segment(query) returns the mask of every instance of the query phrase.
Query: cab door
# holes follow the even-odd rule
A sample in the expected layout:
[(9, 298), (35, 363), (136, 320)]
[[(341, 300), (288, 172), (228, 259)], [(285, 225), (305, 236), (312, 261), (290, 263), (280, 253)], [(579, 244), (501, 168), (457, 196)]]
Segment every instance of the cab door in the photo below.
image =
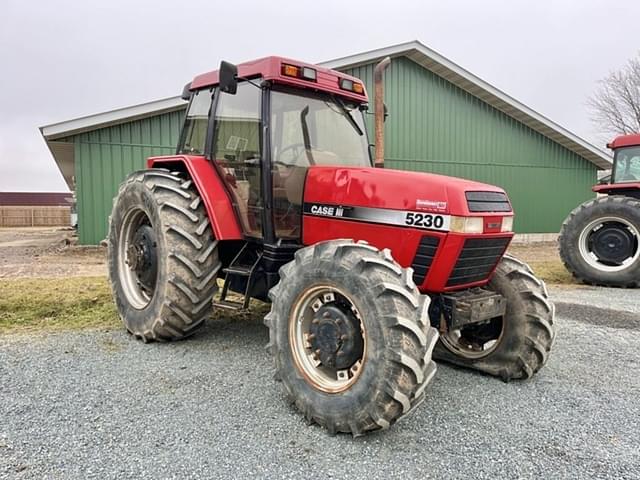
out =
[(236, 94), (224, 93), (218, 90), (214, 102), (215, 110), (211, 118), (212, 122), (211, 159), (215, 164), (229, 192), (245, 236), (263, 239), (263, 218), (264, 204), (261, 182), (262, 161), (261, 132), (261, 89), (242, 81), (238, 86)]

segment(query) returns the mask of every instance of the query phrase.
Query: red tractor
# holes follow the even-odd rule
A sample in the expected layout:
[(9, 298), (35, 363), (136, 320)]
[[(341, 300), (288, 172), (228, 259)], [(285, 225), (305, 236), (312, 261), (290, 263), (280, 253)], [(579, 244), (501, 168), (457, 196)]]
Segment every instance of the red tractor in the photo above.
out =
[(251, 298), (272, 303), (265, 320), (271, 337), (267, 349), (274, 357), (276, 373), (291, 400), (306, 417), (333, 432), (363, 433), (388, 427), (422, 402), (436, 368), (432, 357), (508, 379), (529, 378), (545, 364), (554, 338), (554, 312), (544, 285), (524, 263), (504, 254), (512, 237), (513, 212), (506, 193), (498, 187), (448, 177), (380, 168), (382, 157), (382, 72), (388, 60), (376, 67), (376, 166), (372, 160), (364, 120), (368, 98), (362, 81), (342, 73), (279, 57), (269, 57), (235, 66), (223, 61), (219, 70), (199, 75), (186, 87), (183, 95), (189, 104), (176, 155), (148, 159), (148, 169), (132, 173), (122, 184), (114, 203), (108, 235), (110, 280), (117, 308), (128, 331), (143, 341), (181, 339), (195, 333), (214, 309), (247, 309)]
[(615, 152), (611, 177), (592, 188), (601, 197), (587, 201), (572, 211), (563, 224), (559, 239), (560, 255), (567, 269), (578, 279), (586, 284), (616, 287), (640, 287), (640, 134), (620, 136), (606, 146)]

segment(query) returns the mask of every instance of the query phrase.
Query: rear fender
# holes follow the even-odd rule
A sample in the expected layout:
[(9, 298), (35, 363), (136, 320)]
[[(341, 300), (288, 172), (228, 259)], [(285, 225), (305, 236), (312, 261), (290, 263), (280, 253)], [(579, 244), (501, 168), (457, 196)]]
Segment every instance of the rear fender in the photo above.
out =
[(640, 198), (640, 182), (627, 182), (629, 183), (606, 184), (602, 184), (596, 185), (592, 187), (592, 191), (599, 194), (614, 195), (621, 195), (630, 197), (635, 198)]
[(230, 199), (225, 187), (213, 165), (202, 156), (177, 155), (173, 156), (152, 157), (147, 160), (147, 167), (152, 168), (162, 168), (184, 170), (188, 172), (203, 200), (216, 240), (240, 240), (244, 237)]

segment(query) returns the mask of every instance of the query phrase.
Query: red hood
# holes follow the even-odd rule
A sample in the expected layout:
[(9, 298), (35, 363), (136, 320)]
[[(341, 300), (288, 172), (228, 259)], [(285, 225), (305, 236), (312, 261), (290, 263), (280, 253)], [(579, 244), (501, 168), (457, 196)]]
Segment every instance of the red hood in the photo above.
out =
[(414, 210), (466, 216), (473, 214), (468, 210), (465, 192), (474, 191), (505, 193), (503, 189), (483, 183), (435, 174), (375, 168), (314, 166), (309, 169), (305, 201), (326, 201), (330, 199), (335, 204), (404, 210)]

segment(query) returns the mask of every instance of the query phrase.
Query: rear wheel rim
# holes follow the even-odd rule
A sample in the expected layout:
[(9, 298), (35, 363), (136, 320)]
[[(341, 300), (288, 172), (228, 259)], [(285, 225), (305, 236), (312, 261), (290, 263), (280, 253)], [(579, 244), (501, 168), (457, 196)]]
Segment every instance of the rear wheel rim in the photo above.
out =
[(366, 338), (364, 324), (359, 311), (349, 296), (339, 288), (327, 285), (318, 285), (308, 289), (302, 293), (294, 304), (289, 322), (289, 341), (295, 365), (310, 385), (318, 390), (328, 393), (340, 393), (350, 388), (357, 380), (361, 374), (366, 356)]
[(639, 240), (640, 234), (636, 226), (624, 218), (618, 217), (603, 217), (589, 223), (582, 231), (579, 238), (579, 249), (581, 256), (591, 267), (604, 272), (618, 272), (626, 269), (637, 261), (640, 256)]
[(121, 234), (118, 239), (118, 272), (123, 292), (130, 305), (134, 308), (139, 310), (145, 308), (151, 301), (156, 290), (158, 257), (157, 252), (157, 241), (154, 229), (146, 213), (137, 207), (128, 211), (123, 220), (121, 228)]

